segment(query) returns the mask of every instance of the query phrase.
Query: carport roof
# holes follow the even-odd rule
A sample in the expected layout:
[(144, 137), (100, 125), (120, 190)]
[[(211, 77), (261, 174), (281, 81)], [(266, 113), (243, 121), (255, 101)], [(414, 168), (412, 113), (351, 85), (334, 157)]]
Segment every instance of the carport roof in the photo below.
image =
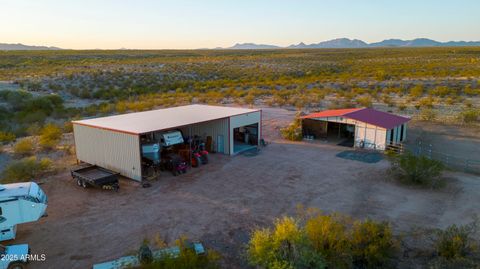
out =
[(190, 105), (140, 112), (104, 117), (74, 121), (71, 123), (87, 126), (114, 131), (132, 134), (140, 134), (170, 129), (193, 124), (215, 120), (248, 113), (261, 111), (257, 109), (250, 109), (231, 107), (200, 105)]
[(351, 108), (353, 109), (348, 109), (328, 110), (310, 114), (302, 117), (302, 118), (307, 119), (317, 118), (334, 117), (343, 117), (363, 122), (381, 127), (387, 129), (391, 129), (397, 126), (409, 121), (410, 118), (405, 117), (385, 112), (380, 111), (370, 108)]

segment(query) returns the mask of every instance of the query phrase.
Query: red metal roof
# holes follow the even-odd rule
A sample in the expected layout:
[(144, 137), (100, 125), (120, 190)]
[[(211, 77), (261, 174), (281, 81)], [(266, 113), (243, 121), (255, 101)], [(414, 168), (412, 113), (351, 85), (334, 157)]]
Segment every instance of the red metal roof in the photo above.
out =
[(301, 118), (311, 118), (334, 117), (339, 116), (359, 121), (378, 126), (383, 128), (390, 129), (409, 121), (411, 119), (406, 117), (400, 116), (385, 112), (380, 111), (370, 108), (358, 108), (354, 109), (350, 109), (328, 110), (320, 112), (307, 115)]
[(311, 118), (330, 117), (344, 116), (345, 115), (352, 112), (357, 111), (363, 109), (361, 108), (348, 108), (350, 109), (345, 109), (327, 110), (311, 114), (301, 117), (305, 119)]

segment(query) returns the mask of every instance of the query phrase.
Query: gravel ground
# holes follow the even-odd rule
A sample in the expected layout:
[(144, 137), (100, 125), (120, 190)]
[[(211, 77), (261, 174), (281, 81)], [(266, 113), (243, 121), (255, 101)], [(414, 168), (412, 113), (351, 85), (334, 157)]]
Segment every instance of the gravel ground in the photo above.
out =
[(144, 238), (152, 238), (159, 235), (169, 243), (182, 235), (203, 241), (206, 246), (219, 251), (224, 258), (224, 268), (247, 268), (243, 257), (244, 246), (253, 227), (270, 225), (273, 219), (285, 214), (295, 214), (297, 206), (315, 207), (327, 212), (337, 211), (357, 217), (392, 221), (395, 231), (406, 231), (415, 226), (444, 227), (451, 224), (468, 222), (473, 214), (480, 213), (480, 180), (476, 176), (458, 173), (448, 173), (449, 182), (446, 188), (441, 190), (428, 190), (405, 187), (390, 181), (385, 172), (389, 165), (385, 160), (371, 164), (338, 158), (334, 155), (346, 149), (325, 143), (287, 142), (278, 138), (278, 128), (289, 122), (295, 113), (278, 109), (266, 109), (263, 114), (265, 124), (264, 135), (271, 143), (255, 157), (212, 155), (212, 160), (208, 165), (188, 171), (185, 175), (174, 177), (166, 173), (149, 188), (142, 189), (132, 181), (122, 180), (119, 193), (92, 189), (84, 190), (77, 187), (67, 173), (58, 174), (42, 185), (49, 198), (48, 217), (34, 223), (19, 225), (15, 243), (29, 243), (34, 253), (44, 253), (48, 256), (46, 262), (34, 262), (32, 268), (89, 268), (93, 264), (118, 257), (135, 251)]

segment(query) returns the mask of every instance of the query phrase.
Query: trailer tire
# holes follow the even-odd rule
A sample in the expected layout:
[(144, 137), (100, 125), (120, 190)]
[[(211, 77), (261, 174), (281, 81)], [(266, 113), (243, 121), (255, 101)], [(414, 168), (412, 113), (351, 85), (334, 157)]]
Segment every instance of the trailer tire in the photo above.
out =
[(26, 267), (27, 266), (23, 263), (19, 262), (17, 262), (10, 264), (8, 267), (8, 269), (25, 269)]
[(77, 182), (77, 184), (80, 188), (82, 185), (82, 180), (77, 178), (76, 180)]
[(82, 186), (83, 188), (87, 188), (88, 186), (86, 182), (87, 181), (82, 180)]

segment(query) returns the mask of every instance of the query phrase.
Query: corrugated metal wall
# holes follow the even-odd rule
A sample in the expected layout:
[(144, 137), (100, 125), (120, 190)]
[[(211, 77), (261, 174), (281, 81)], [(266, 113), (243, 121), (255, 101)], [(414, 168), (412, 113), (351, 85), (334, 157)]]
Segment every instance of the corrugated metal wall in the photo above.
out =
[(367, 124), (362, 122), (358, 122), (355, 126), (355, 146), (360, 147), (362, 142), (365, 148), (368, 148), (380, 150), (384, 150), (386, 145), (386, 136), (387, 130), (383, 128), (373, 125)]
[(358, 121), (342, 117), (324, 117), (322, 118), (316, 118), (313, 120), (318, 120), (334, 122), (343, 123), (348, 124), (355, 125), (355, 147), (360, 147), (362, 143), (365, 148), (369, 148), (373, 149), (384, 150), (386, 145), (387, 134), (387, 130), (384, 128)]
[(97, 128), (74, 124), (74, 134), (77, 159), (88, 163), (100, 166), (113, 171), (121, 173), (124, 176), (140, 181), (141, 179), (141, 164), (139, 138), (137, 135), (133, 135), (117, 132), (105, 130)]
[(229, 136), (228, 131), (228, 118), (224, 118), (226, 119), (222, 119), (201, 123), (195, 124), (183, 127), (180, 128), (184, 136), (189, 136), (191, 129), (191, 135), (197, 135), (205, 139), (207, 136), (211, 136), (213, 141), (213, 146), (218, 153), (218, 149), (219, 141), (218, 142), (219, 136), (223, 138), (223, 146), (224, 150), (220, 153), (229, 154), (228, 139)]

